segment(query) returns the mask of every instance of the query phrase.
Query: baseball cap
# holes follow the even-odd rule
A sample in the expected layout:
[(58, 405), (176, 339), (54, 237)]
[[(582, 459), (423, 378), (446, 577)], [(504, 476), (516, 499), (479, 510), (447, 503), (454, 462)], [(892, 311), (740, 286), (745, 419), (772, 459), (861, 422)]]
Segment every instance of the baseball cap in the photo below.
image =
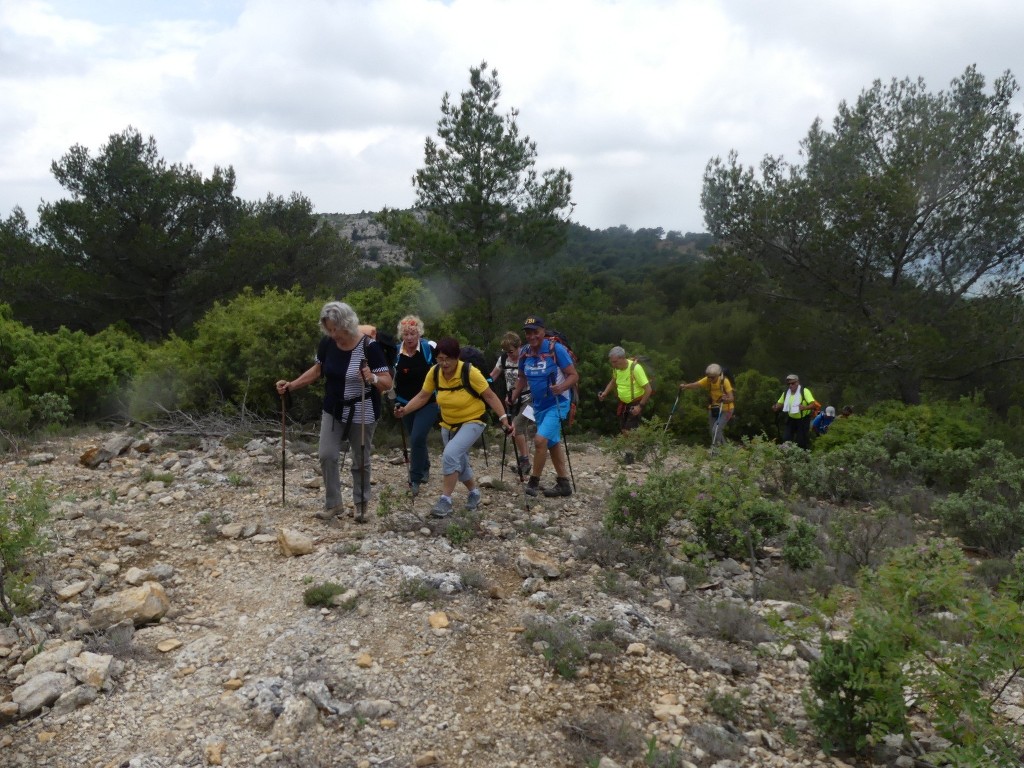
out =
[(532, 315), (527, 317), (523, 324), (523, 329), (526, 330), (543, 329), (545, 326), (543, 319), (537, 316)]
[(799, 381), (799, 377), (795, 374), (789, 374), (786, 378), (786, 382), (788, 383), (793, 382), (797, 382)]

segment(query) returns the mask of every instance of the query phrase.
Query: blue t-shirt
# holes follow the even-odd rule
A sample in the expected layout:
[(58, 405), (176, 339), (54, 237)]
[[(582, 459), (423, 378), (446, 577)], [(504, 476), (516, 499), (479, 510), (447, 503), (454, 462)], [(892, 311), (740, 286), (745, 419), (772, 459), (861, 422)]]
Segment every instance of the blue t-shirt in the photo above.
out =
[(831, 416), (827, 416), (823, 410), (813, 420), (810, 427), (822, 435), (827, 432), (830, 425), (835, 418)]
[(538, 352), (534, 353), (528, 344), (521, 349), (519, 361), (519, 372), (526, 377), (535, 410), (542, 411), (555, 406), (558, 400), (568, 401), (572, 398), (569, 390), (557, 396), (552, 394), (551, 387), (565, 380), (562, 370), (573, 365), (572, 360), (564, 345), (544, 338)]

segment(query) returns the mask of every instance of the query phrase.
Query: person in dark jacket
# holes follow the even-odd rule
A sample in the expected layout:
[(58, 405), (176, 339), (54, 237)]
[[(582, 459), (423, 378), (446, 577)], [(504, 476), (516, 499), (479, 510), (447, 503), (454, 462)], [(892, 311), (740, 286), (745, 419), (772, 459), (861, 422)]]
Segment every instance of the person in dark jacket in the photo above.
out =
[(381, 412), (381, 393), (391, 387), (392, 379), (384, 353), (379, 344), (360, 331), (358, 318), (350, 306), (342, 302), (328, 302), (321, 310), (319, 324), (324, 337), (318, 346), (314, 364), (296, 379), (276, 381), (276, 389), (280, 395), (307, 386), (321, 378), (325, 379), (325, 393), (323, 401), (318, 455), (322, 470), (325, 493), (325, 508), (315, 516), (327, 520), (337, 517), (344, 508), (341, 495), (340, 462), (343, 447), (352, 453), (351, 469), (355, 518), (364, 523), (371, 491), (370, 462), (374, 429)]

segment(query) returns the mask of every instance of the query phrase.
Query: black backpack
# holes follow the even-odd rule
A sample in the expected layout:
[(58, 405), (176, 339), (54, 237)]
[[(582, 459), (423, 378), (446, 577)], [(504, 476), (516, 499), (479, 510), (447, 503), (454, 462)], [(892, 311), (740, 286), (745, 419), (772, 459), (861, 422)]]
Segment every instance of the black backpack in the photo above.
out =
[(453, 387), (443, 387), (439, 385), (439, 366), (434, 366), (434, 391), (456, 391), (460, 389), (466, 389), (478, 399), (483, 399), (483, 393), (475, 390), (470, 383), (470, 374), (471, 368), (477, 368), (485, 377), (489, 386), (493, 383), (486, 374), (486, 362), (483, 352), (477, 348), (469, 346), (461, 348), (459, 359), (463, 362), (460, 385)]

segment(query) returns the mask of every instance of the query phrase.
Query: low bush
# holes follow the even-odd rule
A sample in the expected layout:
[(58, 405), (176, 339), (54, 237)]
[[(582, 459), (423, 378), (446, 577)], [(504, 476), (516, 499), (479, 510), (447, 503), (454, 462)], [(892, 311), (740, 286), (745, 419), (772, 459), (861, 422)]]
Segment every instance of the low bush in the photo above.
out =
[(688, 470), (668, 473), (652, 471), (643, 482), (634, 482), (621, 475), (617, 477), (606, 505), (605, 526), (609, 532), (623, 536), (627, 540), (643, 544), (657, 549), (661, 547), (663, 534), (666, 527), (686, 506), (692, 474)]
[(748, 558), (754, 556), (766, 539), (777, 535), (788, 529), (788, 509), (779, 501), (766, 497), (760, 480), (776, 453), (758, 450), (756, 443), (738, 447), (726, 446), (709, 462), (704, 471), (691, 477), (686, 489), (690, 496), (687, 515), (693, 524), (698, 541), (710, 552), (736, 558)]
[(23, 613), (34, 608), (31, 587), (34, 574), (33, 560), (45, 550), (47, 543), (44, 531), (50, 510), (44, 485), (40, 481), (30, 484), (8, 480), (0, 489), (0, 617), (7, 621), (12, 620), (16, 614)]
[(344, 587), (333, 582), (325, 582), (306, 589), (303, 594), (303, 598), (304, 604), (308, 607), (333, 607), (332, 599), (336, 596), (342, 594), (346, 591)]
[(823, 559), (823, 554), (818, 544), (818, 529), (803, 519), (799, 519), (790, 530), (786, 537), (782, 551), (783, 561), (794, 570), (807, 570)]
[(983, 547), (995, 555), (1009, 556), (1024, 546), (1024, 460), (1011, 455), (997, 443), (989, 443), (986, 447), (992, 447), (991, 463), (978, 469), (968, 481), (965, 491), (952, 493), (935, 501), (932, 507), (948, 532), (961, 538), (966, 544)]
[(825, 750), (861, 751), (886, 734), (909, 733), (908, 706), (912, 706), (928, 717), (936, 731), (953, 745), (931, 758), (938, 764), (1018, 767), (1024, 750), (1024, 732), (1018, 724), (1004, 722), (995, 714), (996, 701), (1020, 672), (1019, 649), (1024, 641), (1024, 615), (1015, 601), (978, 589), (958, 542), (939, 539), (924, 545), (895, 550), (877, 571), (863, 570), (860, 581), (861, 599), (854, 612), (848, 636), (841, 641), (823, 637), (821, 658), (810, 665), (811, 693), (804, 702)]

